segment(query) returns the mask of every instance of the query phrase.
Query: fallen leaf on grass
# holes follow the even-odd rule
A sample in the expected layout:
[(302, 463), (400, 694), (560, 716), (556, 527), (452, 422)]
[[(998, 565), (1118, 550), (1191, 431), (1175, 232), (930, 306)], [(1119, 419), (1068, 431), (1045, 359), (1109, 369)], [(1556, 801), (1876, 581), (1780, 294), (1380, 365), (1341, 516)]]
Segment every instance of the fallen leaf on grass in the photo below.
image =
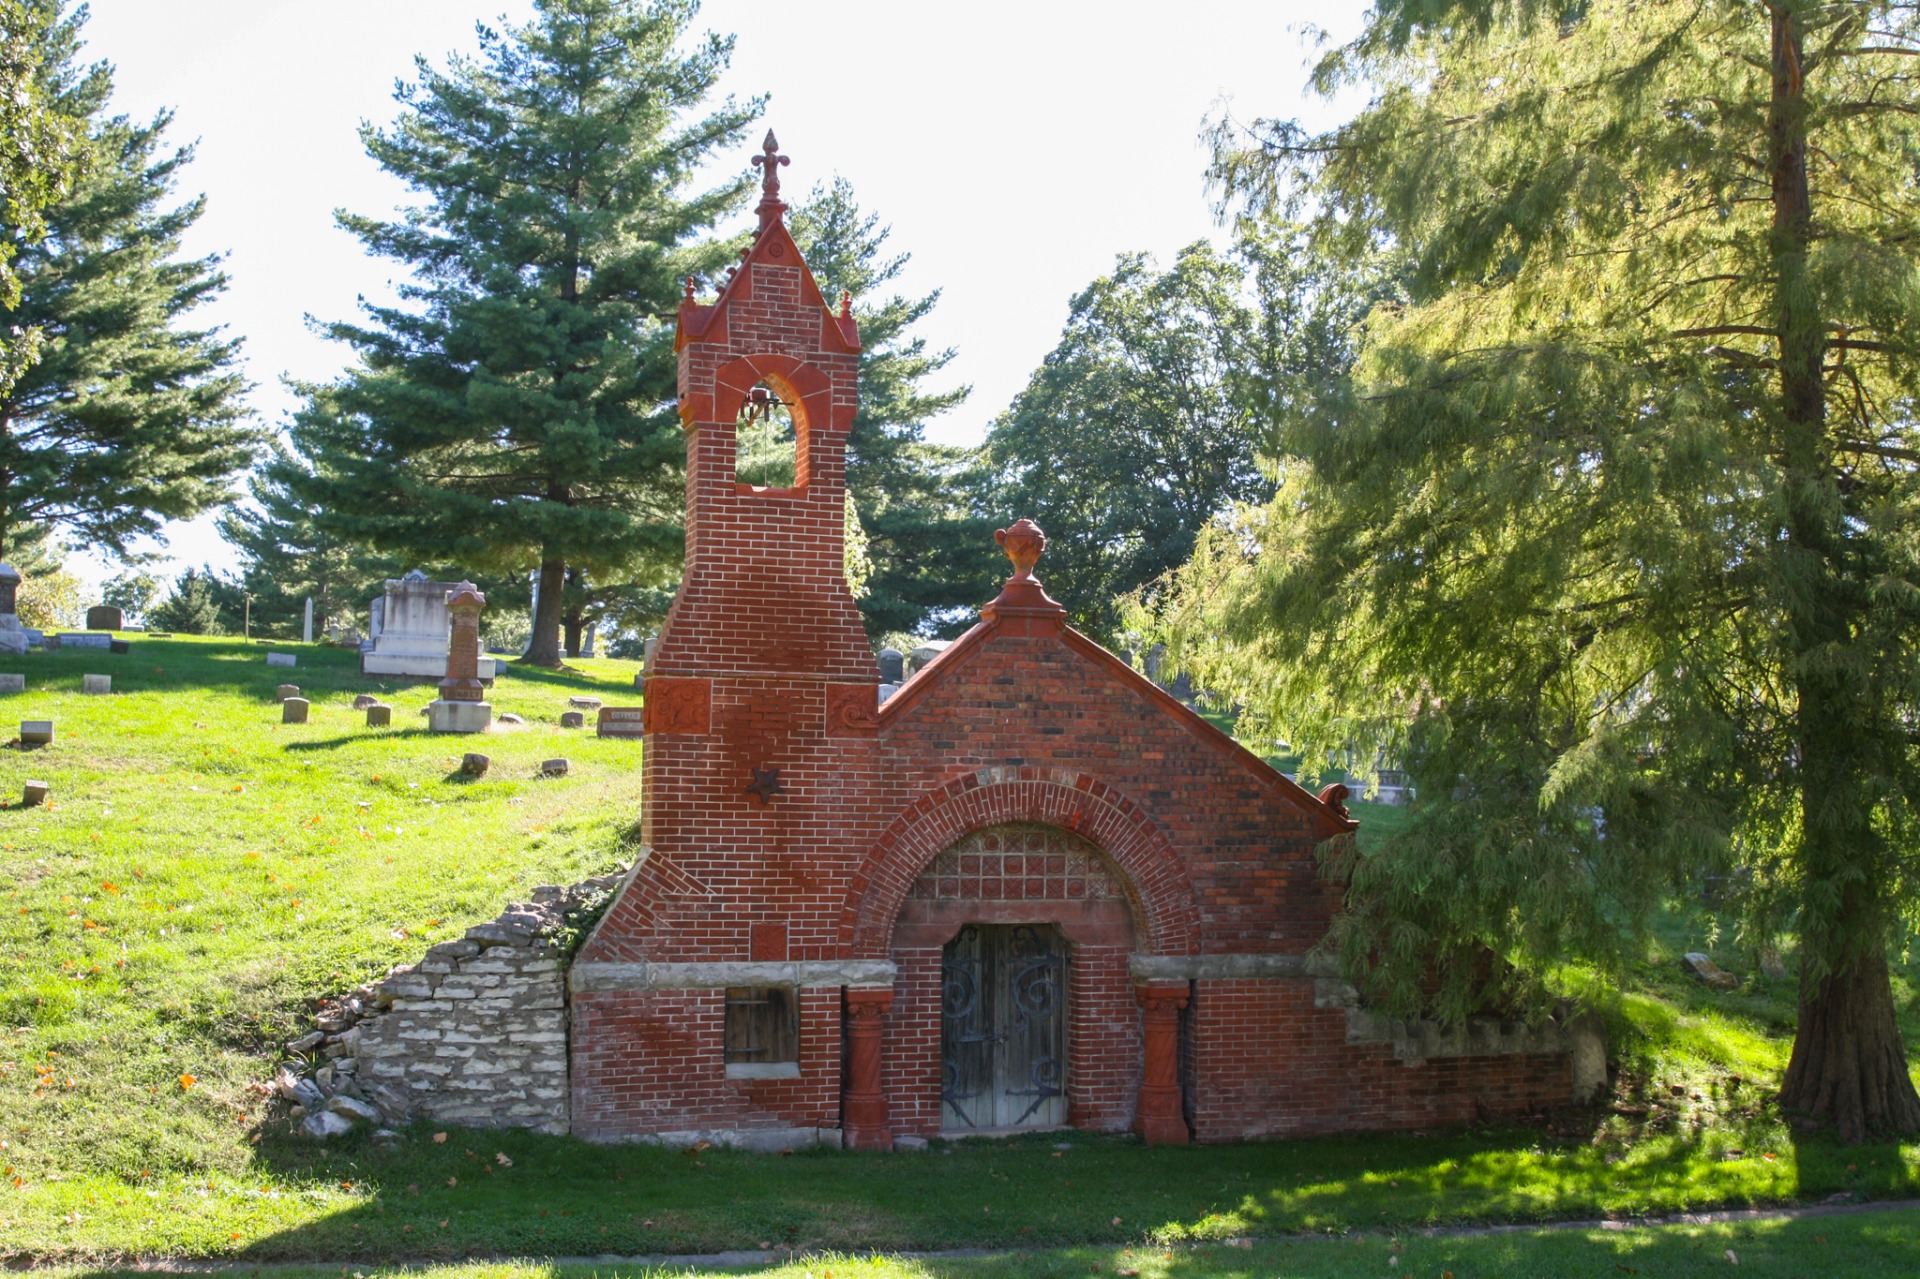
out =
[(457, 1186), (457, 1176), (448, 1176), (446, 1183), (449, 1187), (453, 1187)]
[(179, 1083), (182, 1090), (190, 1089), (195, 1085), (197, 1081), (196, 1077), (190, 1074), (183, 1073), (179, 1077)]
[(503, 1167), (511, 1167), (513, 1161), (503, 1152), (497, 1152), (495, 1157), (497, 1164)]
[(433, 1135), (432, 1139), (435, 1144), (444, 1144), (448, 1138), (448, 1133), (444, 1132), (437, 1132)]

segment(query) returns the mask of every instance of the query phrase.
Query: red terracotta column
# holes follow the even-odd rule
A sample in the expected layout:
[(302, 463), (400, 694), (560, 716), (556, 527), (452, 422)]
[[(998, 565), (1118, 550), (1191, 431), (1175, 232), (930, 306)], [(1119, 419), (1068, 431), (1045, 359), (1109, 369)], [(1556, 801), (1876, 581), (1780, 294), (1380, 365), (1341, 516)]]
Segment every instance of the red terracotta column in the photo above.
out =
[(1189, 1003), (1189, 986), (1185, 983), (1153, 983), (1136, 986), (1136, 997), (1143, 1011), (1144, 1069), (1133, 1129), (1149, 1144), (1187, 1144), (1191, 1139), (1183, 1114), (1179, 1066), (1179, 1013)]
[(882, 1087), (882, 1024), (894, 998), (891, 987), (849, 988), (845, 992), (848, 1033), (844, 1119), (846, 1144), (854, 1149), (892, 1149), (888, 1102)]

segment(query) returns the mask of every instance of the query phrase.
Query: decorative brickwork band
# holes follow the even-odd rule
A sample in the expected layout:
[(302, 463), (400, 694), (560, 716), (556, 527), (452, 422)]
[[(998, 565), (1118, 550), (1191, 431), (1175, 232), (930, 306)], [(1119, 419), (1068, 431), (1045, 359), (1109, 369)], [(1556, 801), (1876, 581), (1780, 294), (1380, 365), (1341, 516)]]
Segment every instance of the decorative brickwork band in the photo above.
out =
[(708, 679), (657, 676), (646, 680), (644, 696), (645, 732), (650, 735), (681, 734), (705, 734), (711, 732), (711, 685)]
[(856, 1149), (891, 1149), (893, 1142), (890, 1128), (888, 1102), (882, 1086), (882, 1038), (885, 1018), (895, 997), (891, 988), (848, 988), (845, 993), (847, 1025), (847, 1087), (844, 1106), (845, 1144)]
[(1149, 1144), (1187, 1144), (1191, 1138), (1183, 1114), (1179, 1064), (1179, 1018), (1191, 995), (1187, 984), (1155, 984), (1137, 986), (1135, 994), (1143, 1011), (1144, 1069), (1133, 1128)]

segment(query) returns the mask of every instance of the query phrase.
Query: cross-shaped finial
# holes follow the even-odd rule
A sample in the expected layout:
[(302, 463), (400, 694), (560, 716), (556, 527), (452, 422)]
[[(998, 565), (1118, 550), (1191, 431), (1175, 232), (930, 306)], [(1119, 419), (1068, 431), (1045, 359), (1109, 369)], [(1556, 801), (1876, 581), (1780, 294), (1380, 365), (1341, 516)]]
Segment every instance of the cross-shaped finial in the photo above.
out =
[(751, 165), (763, 168), (763, 197), (757, 209), (763, 231), (786, 210), (786, 206), (779, 198), (780, 186), (777, 168), (790, 163), (789, 157), (779, 154), (779, 146), (773, 130), (769, 128), (763, 143), (763, 154), (751, 158)]

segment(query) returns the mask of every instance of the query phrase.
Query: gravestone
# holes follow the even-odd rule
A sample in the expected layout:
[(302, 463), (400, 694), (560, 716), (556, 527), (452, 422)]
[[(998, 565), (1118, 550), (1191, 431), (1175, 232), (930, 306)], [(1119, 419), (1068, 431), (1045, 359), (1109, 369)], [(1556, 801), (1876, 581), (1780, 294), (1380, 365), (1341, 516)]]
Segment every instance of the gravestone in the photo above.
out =
[(309, 700), (299, 697), (288, 697), (282, 703), (283, 711), (282, 724), (302, 724), (308, 722)]
[(275, 701), (283, 703), (291, 698), (300, 697), (300, 686), (291, 684), (281, 684), (276, 687)]
[(97, 649), (103, 651), (111, 650), (112, 638), (109, 634), (90, 632), (65, 632), (57, 636), (59, 648)]
[(104, 674), (83, 674), (83, 694), (107, 694), (112, 692), (112, 676)]
[(100, 605), (91, 607), (87, 610), (85, 624), (88, 631), (118, 631), (124, 629), (124, 619), (123, 610), (116, 606)]
[(353, 702), (353, 708), (357, 710), (364, 710), (380, 703), (380, 699), (373, 695), (364, 693), (356, 696)]
[(930, 663), (950, 646), (951, 641), (941, 640), (933, 640), (917, 648), (908, 656), (907, 663), (910, 672), (917, 672)]
[(584, 727), (585, 720), (583, 711), (568, 711), (561, 714), (560, 725), (563, 729), (576, 729)]
[[(387, 580), (385, 592), (371, 607), (374, 632), (371, 647), (362, 651), (361, 672), (365, 675), (396, 675), (440, 680), (447, 677), (451, 619), (447, 602), (453, 593), (471, 583), (428, 581), (423, 573), (414, 570), (398, 580)], [(486, 682), (497, 675), (494, 659), (481, 657), (473, 677)]]
[(597, 736), (604, 738), (627, 738), (638, 739), (644, 736), (644, 708), (603, 707), (598, 711)]
[(17, 591), (22, 578), (18, 571), (8, 564), (0, 563), (0, 653), (24, 654), (29, 646), (28, 634), (15, 614)]
[(366, 726), (371, 727), (385, 727), (391, 725), (392, 708), (389, 704), (375, 703), (366, 708)]
[(604, 704), (601, 698), (590, 696), (570, 696), (567, 703), (570, 707), (582, 710), (597, 710)]
[(50, 786), (46, 781), (28, 779), (24, 784), (22, 806), (29, 808), (36, 807), (46, 802), (50, 794)]
[(313, 643), (313, 605), (311, 597), (307, 597), (304, 604), (302, 641), (309, 644)]
[(540, 767), (541, 774), (545, 776), (565, 776), (569, 771), (569, 761), (564, 758), (554, 758), (543, 761)]
[(55, 738), (55, 729), (54, 722), (50, 720), (26, 720), (21, 723), (20, 739), (22, 746), (43, 746), (52, 744)]
[(1687, 972), (1709, 988), (1719, 991), (1727, 991), (1739, 987), (1739, 978), (1716, 965), (1705, 953), (1689, 952), (1683, 956), (1682, 965)]
[(905, 655), (896, 649), (888, 647), (882, 649), (878, 655), (881, 683), (885, 684), (898, 685), (904, 681), (904, 673)]
[(18, 673), (0, 673), (0, 693), (23, 693), (25, 689), (25, 675)]
[(490, 758), (483, 754), (471, 752), (464, 755), (460, 767), (460, 772), (465, 775), (476, 777), (484, 776), (490, 766)]
[(114, 639), (109, 642), (109, 652), (122, 656), (131, 652), (130, 642), (118, 639)]
[(478, 618), (487, 601), (471, 582), (461, 582), (449, 593), (443, 605), (450, 618), (450, 633), (445, 660), (445, 676), (439, 683), (439, 698), (426, 707), (431, 732), (473, 733), (485, 731), (492, 722), (492, 706), (483, 700), (486, 691), (480, 677), (481, 659)]
[(270, 652), (266, 656), (267, 666), (274, 667), (292, 668), (297, 665), (296, 655), (282, 653)]

